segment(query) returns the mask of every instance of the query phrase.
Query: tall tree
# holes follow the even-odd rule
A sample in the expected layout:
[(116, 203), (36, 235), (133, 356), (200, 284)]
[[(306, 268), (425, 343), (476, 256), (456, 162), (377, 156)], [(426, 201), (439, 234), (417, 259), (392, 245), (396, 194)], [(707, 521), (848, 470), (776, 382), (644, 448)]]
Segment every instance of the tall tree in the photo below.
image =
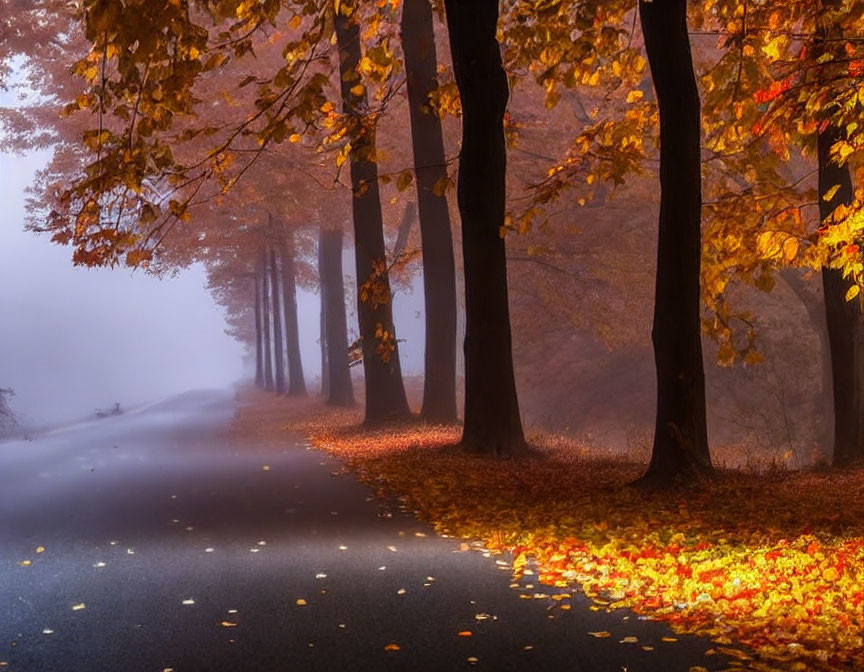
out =
[[(831, 356), (834, 410), (834, 442), (832, 463), (836, 466), (844, 466), (864, 460), (864, 357), (864, 318), (860, 296), (851, 300), (845, 299), (851, 283), (839, 269), (823, 267), (822, 273), (825, 301), (825, 309)], [(854, 201), (854, 191), (848, 165), (839, 166), (831, 157), (831, 147), (842, 138), (842, 132), (832, 124), (818, 134), (818, 182), (820, 218), (825, 222), (840, 204), (848, 206)]]
[(709, 473), (712, 467), (708, 448), (700, 315), (701, 209), (701, 133), (700, 100), (694, 74), (687, 25), (687, 0), (640, 0), (639, 9), (647, 56), (659, 107), (660, 125), (660, 186), (661, 190), (654, 318), (652, 334), (657, 374), (657, 414), (651, 462), (644, 478), (646, 482), (667, 483), (671, 480)]
[[(284, 344), (282, 325), (281, 295), (275, 242), (269, 246), (267, 257), (269, 264), (270, 283), (271, 287), (270, 298), (272, 308), (274, 364), (275, 372), (275, 392), (280, 395), (286, 392), (285, 377)], [(268, 231), (272, 231), (272, 227), (268, 227)]]
[(466, 305), (465, 369), (465, 404), (462, 446), (469, 451), (503, 457), (516, 456), (526, 449), (518, 403), (512, 357), (505, 246), (501, 233), (505, 218), (506, 149), (503, 126), (504, 113), (510, 96), (497, 39), (498, 0), (446, 0), (445, 5), (454, 73), (462, 104), (462, 145), (459, 162), (458, 199), (462, 228)]
[(325, 294), (326, 288), (324, 280), (324, 258), (323, 254), (324, 246), (323, 241), (324, 231), (324, 227), (319, 227), (318, 252), (318, 275), (319, 281), (320, 311), (319, 328), (320, 334), (319, 343), (321, 354), (321, 387), (320, 394), (325, 397), (329, 397), (329, 376), (328, 351), (326, 325), (327, 325), (327, 298)]
[(354, 398), (348, 359), (348, 343), (344, 285), (342, 261), (343, 233), (341, 229), (322, 226), (320, 233), (320, 276), (322, 287), (322, 300), (324, 304), (326, 344), (327, 348), (328, 403), (339, 406), (350, 406), (354, 404)]
[(405, 0), (401, 20), (401, 38), (405, 64), (422, 247), (425, 311), (425, 375), (421, 416), (429, 422), (454, 422), (457, 416), (455, 378), (456, 374), (456, 331), (457, 309), (455, 267), (450, 218), (446, 196), (440, 186), (448, 178), (440, 117), (429, 108), (429, 95), (438, 88), (437, 59), (432, 9), (429, 0)]
[(365, 424), (378, 424), (390, 420), (409, 417), (410, 413), (404, 388), (394, 325), (379, 192), (374, 119), (367, 116), (368, 103), (365, 86), (361, 83), (358, 69), (362, 57), (360, 29), (356, 2), (342, 2), (337, 5), (334, 20), (339, 59), (340, 83), (343, 111), (352, 121), (349, 133), (351, 143), (349, 161), (353, 197), (352, 201), (356, 268), (358, 288), (358, 318), (362, 342), (365, 390)]
[(268, 266), (266, 248), (261, 249), (258, 267), (258, 273), (261, 285), (262, 309), (262, 323), (264, 354), (264, 388), (269, 391), (274, 389), (274, 381), (271, 342), (271, 330), (270, 295), (268, 279), (267, 266)]
[(290, 229), (285, 232), (281, 247), (281, 262), (286, 346), (288, 370), (288, 379), (287, 394), (294, 396), (306, 395), (306, 388), (301, 357), (296, 292), (296, 278), (294, 232)]
[(255, 310), (254, 321), (255, 319), (255, 332), (256, 340), (255, 344), (256, 366), (255, 385), (261, 388), (264, 384), (263, 334), (262, 331), (262, 306), (261, 285), (258, 275), (254, 274), (252, 278), (254, 284)]

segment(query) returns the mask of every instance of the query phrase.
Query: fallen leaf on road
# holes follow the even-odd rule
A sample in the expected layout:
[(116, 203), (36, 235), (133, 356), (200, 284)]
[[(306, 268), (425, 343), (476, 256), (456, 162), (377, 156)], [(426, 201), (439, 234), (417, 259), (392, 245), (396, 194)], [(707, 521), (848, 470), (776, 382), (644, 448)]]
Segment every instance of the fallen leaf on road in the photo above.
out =
[(397, 552), (397, 548), (395, 546), (389, 545), (391, 546), (387, 546), (387, 549), (393, 552)]
[(229, 628), (238, 626), (237, 625), (237, 623), (228, 621), (223, 621), (219, 624), (223, 627)]
[(608, 637), (612, 634), (611, 633), (607, 631), (601, 631), (597, 632), (588, 632), (588, 634), (594, 637), (599, 638), (604, 638)]
[(190, 598), (188, 598), (182, 600), (182, 604), (185, 605), (194, 605), (195, 603), (194, 599)]
[(674, 637), (669, 637), (665, 636), (661, 638), (662, 643), (663, 642), (669, 642), (669, 643), (678, 641), (678, 639)]
[(637, 638), (633, 636), (628, 636), (619, 641), (619, 643), (638, 643), (638, 638)]
[(44, 552), (45, 550), (46, 549), (42, 546), (38, 546), (35, 550), (36, 553), (39, 554)]
[(385, 651), (398, 651), (400, 650), (400, 646), (394, 643), (393, 643), (386, 645), (384, 648)]
[(86, 605), (82, 602), (83, 603), (78, 603), (73, 605), (72, 608), (73, 611), (77, 611), (85, 609)]
[(471, 632), (473, 631), (466, 630), (464, 631), (460, 631), (458, 634), (459, 637), (471, 637), (473, 633)]
[(307, 603), (305, 599), (301, 598), (299, 599), (297, 599), (296, 604), (299, 606), (305, 606)]

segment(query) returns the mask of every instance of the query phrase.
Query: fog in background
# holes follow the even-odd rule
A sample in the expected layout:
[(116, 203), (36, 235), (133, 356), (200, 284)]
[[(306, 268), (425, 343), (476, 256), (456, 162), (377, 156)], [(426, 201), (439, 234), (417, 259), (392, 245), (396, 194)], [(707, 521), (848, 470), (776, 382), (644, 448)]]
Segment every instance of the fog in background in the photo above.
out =
[[(38, 426), (78, 419), (119, 401), (124, 408), (188, 390), (227, 386), (252, 373), (245, 347), (226, 335), (223, 315), (206, 289), (206, 273), (199, 264), (172, 278), (157, 279), (141, 271), (76, 268), (71, 265), (71, 249), (53, 245), (47, 237), (24, 231), (26, 190), (48, 153), (23, 157), (0, 154), (0, 387), (12, 387), (16, 394), (11, 404), (26, 426)], [(401, 292), (393, 299), (398, 337), (406, 340), (399, 348), (405, 374), (423, 372), (422, 279), (417, 277), (410, 292)], [(304, 367), (313, 392), (320, 374), (319, 327), (319, 296), (307, 291), (298, 294)], [(346, 249), (344, 257), (345, 280), (353, 285), (353, 250)], [(347, 298), (350, 334), (356, 339), (357, 330), (352, 296)]]
[(226, 386), (242, 376), (243, 347), (226, 335), (223, 317), (205, 288), (206, 278), (202, 267), (195, 267), (172, 279), (158, 280), (140, 271), (73, 268), (70, 249), (52, 245), (47, 237), (23, 231), (25, 191), (46, 155), (21, 157), (0, 154), (0, 387), (11, 387), (17, 393), (11, 404), (27, 425), (43, 425), (90, 415), (95, 409), (119, 402), (126, 407), (190, 389)]

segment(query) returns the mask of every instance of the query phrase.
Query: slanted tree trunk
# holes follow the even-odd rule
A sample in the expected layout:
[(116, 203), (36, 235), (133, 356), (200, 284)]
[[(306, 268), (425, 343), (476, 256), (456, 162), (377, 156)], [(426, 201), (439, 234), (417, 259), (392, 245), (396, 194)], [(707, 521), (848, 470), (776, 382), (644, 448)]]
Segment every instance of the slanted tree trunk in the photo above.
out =
[(271, 296), (273, 315), (273, 329), (275, 369), (275, 390), (278, 395), (284, 394), (286, 390), (285, 379), (285, 368), (283, 346), (282, 317), (279, 276), (275, 246), (270, 248), (269, 255), (269, 264), (272, 290)]
[[(343, 0), (333, 19), (339, 53), (341, 94), (344, 113), (350, 117), (352, 126), (348, 133), (352, 144), (349, 160), (353, 196), (352, 200), (356, 263), (358, 318), (362, 341), (366, 408), (365, 423), (373, 425), (410, 416), (402, 378), (394, 324), (379, 192), (374, 123), (366, 114), (368, 107), (366, 91), (361, 84), (357, 70), (361, 59), (361, 41), (355, 1)], [(364, 298), (363, 284), (374, 283), (370, 296)], [(353, 7), (355, 11), (344, 14)]]
[(264, 383), (263, 341), (262, 324), (262, 314), (261, 288), (260, 277), (256, 268), (256, 272), (253, 276), (255, 303), (254, 307), (255, 315), (256, 351), (256, 363), (255, 386), (262, 387)]
[(285, 336), (288, 366), (288, 379), (287, 394), (294, 396), (301, 396), (306, 394), (306, 388), (301, 357), (296, 294), (296, 278), (294, 238), (294, 231), (287, 231), (281, 250), (281, 258), (284, 306)]
[(271, 349), (270, 304), (268, 281), (266, 248), (261, 250), (259, 264), (259, 274), (261, 278), (262, 304), (262, 324), (264, 351), (264, 388), (269, 391), (274, 390), (274, 382)]
[(499, 0), (445, 0), (454, 73), (462, 102), (463, 139), (459, 165), (458, 199), (462, 228), (466, 305), (465, 372), (465, 404), (462, 446), (469, 451), (504, 457), (519, 455), (526, 447), (518, 404), (512, 358), (505, 246), (500, 230), (504, 223), (505, 207), (506, 148), (503, 127), (503, 118), (509, 95), (507, 78), (502, 66), (499, 46), (496, 39)]
[(341, 229), (329, 229), (322, 227), (320, 234), (320, 249), (319, 258), (325, 321), (325, 340), (327, 352), (328, 403), (339, 406), (351, 406), (355, 404), (348, 359), (348, 342), (344, 284), (342, 266), (342, 249), (343, 233)]
[(686, 0), (640, 0), (639, 7), (644, 40), (660, 113), (660, 184), (661, 192), (655, 302), (652, 335), (657, 373), (657, 411), (652, 458), (643, 482), (660, 486), (710, 473), (712, 469), (707, 437), (705, 390), (701, 340), (700, 307), (701, 219), (701, 134), (700, 101), (693, 69), (686, 19)]
[(456, 323), (457, 319), (455, 266), (450, 218), (446, 196), (435, 185), (447, 179), (446, 162), (440, 118), (428, 109), (428, 96), (438, 88), (436, 50), (432, 9), (428, 0), (404, 0), (401, 24), (402, 44), (405, 62), (422, 246), (425, 310), (425, 375), (421, 417), (430, 422), (451, 423), (457, 420), (456, 391)]
[(391, 255), (392, 260), (396, 260), (405, 252), (414, 220), (417, 216), (417, 209), (416, 204), (412, 201), (408, 201), (405, 208)]
[(325, 397), (329, 397), (329, 369), (327, 353), (326, 312), (327, 299), (325, 294), (326, 288), (323, 278), (323, 228), (319, 228), (318, 255), (318, 267), (320, 302), (320, 327), (319, 331), (320, 335), (319, 342), (321, 354), (321, 387), (320, 394)]
[[(864, 391), (861, 384), (864, 379), (864, 318), (860, 296), (850, 302), (844, 299), (851, 282), (842, 278), (842, 270), (823, 268), (822, 273), (827, 327), (830, 349), (833, 386), (834, 420), (834, 440), (832, 465), (845, 466), (864, 460)], [(839, 204), (848, 205), (853, 201), (854, 191), (848, 166), (838, 166), (830, 160), (830, 147), (842, 138), (841, 131), (832, 126), (818, 134), (818, 184), (820, 217), (825, 220)], [(826, 201), (825, 197), (831, 188), (839, 186), (832, 198)]]

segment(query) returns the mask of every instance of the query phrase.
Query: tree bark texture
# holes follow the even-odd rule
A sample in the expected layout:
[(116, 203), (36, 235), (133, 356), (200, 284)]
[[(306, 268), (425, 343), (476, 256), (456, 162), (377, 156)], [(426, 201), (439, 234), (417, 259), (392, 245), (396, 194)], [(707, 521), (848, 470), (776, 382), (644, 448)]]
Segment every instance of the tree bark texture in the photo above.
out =
[[(358, 318), (362, 342), (365, 392), (365, 424), (374, 425), (410, 416), (402, 378), (394, 324), (380, 201), (374, 125), (364, 118), (368, 109), (367, 96), (357, 72), (361, 57), (360, 29), (353, 12), (349, 17), (343, 13), (351, 8), (351, 3), (343, 1), (335, 15), (334, 22), (339, 57), (341, 94), (344, 113), (350, 116), (354, 125), (349, 134), (352, 145), (349, 160), (353, 196), (352, 201), (356, 266)], [(360, 287), (371, 279), (381, 289), (374, 294), (384, 297), (382, 301), (362, 300)], [(394, 347), (382, 355), (378, 348), (389, 344)]]
[(348, 360), (348, 343), (344, 285), (342, 266), (342, 248), (343, 234), (340, 229), (328, 229), (322, 228), (320, 238), (320, 275), (324, 305), (325, 325), (325, 340), (327, 348), (328, 403), (339, 406), (351, 406), (355, 403)]
[(275, 246), (271, 246), (268, 256), (272, 291), (271, 296), (273, 316), (273, 338), (275, 373), (275, 390), (278, 395), (284, 394), (286, 390), (285, 379), (285, 367), (283, 346), (282, 317), (279, 276)]
[(454, 72), (462, 103), (462, 141), (457, 192), (462, 228), (466, 306), (465, 366), (465, 404), (462, 446), (469, 451), (502, 457), (518, 456), (526, 448), (519, 410), (512, 359), (505, 244), (500, 234), (505, 215), (506, 148), (503, 127), (503, 119), (509, 96), (507, 77), (502, 67), (499, 45), (496, 40), (498, 0), (446, 0), (445, 4)]
[(271, 391), (274, 389), (274, 382), (271, 343), (270, 310), (269, 308), (270, 304), (267, 268), (267, 260), (266, 249), (261, 250), (259, 264), (259, 274), (261, 279), (262, 313), (262, 325), (264, 348), (264, 386), (266, 390)]
[(293, 396), (302, 396), (306, 394), (306, 389), (301, 356), (296, 291), (296, 277), (294, 235), (290, 230), (285, 236), (281, 250), (281, 260), (285, 334), (288, 376), (287, 394)]
[(255, 385), (261, 388), (264, 384), (263, 339), (262, 326), (262, 314), (261, 288), (260, 277), (256, 268), (256, 272), (253, 276), (254, 290), (254, 300), (256, 344), (256, 364)]
[[(864, 316), (860, 296), (847, 302), (845, 296), (850, 284), (838, 269), (823, 268), (822, 273), (833, 385), (834, 423), (833, 465), (842, 467), (864, 460), (864, 395), (861, 390), (864, 373)], [(838, 166), (830, 160), (830, 147), (842, 138), (842, 131), (830, 126), (818, 135), (818, 184), (820, 217), (825, 220), (838, 205), (851, 203), (855, 197), (849, 166)], [(826, 202), (824, 197), (834, 186), (839, 186), (832, 198)]]
[(320, 334), (319, 342), (321, 357), (321, 388), (320, 393), (322, 397), (329, 397), (329, 369), (327, 351), (326, 314), (327, 298), (325, 293), (326, 287), (323, 278), (323, 235), (324, 229), (319, 227), (318, 254), (318, 272), (319, 282), (320, 304), (319, 332)]
[(428, 107), (429, 94), (438, 88), (437, 60), (432, 9), (429, 0), (404, 0), (401, 24), (401, 37), (405, 63), (422, 247), (425, 311), (425, 376), (421, 416), (428, 422), (451, 423), (457, 420), (456, 387), (456, 332), (457, 308), (455, 266), (450, 218), (446, 196), (442, 192), (436, 193), (436, 184), (447, 179), (446, 159), (440, 118)]
[(640, 0), (639, 8), (647, 55), (660, 113), (660, 184), (661, 192), (655, 302), (652, 335), (657, 373), (657, 411), (652, 457), (644, 480), (664, 484), (709, 473), (712, 469), (708, 444), (700, 314), (701, 214), (701, 134), (700, 101), (694, 74), (686, 20), (686, 0)]

